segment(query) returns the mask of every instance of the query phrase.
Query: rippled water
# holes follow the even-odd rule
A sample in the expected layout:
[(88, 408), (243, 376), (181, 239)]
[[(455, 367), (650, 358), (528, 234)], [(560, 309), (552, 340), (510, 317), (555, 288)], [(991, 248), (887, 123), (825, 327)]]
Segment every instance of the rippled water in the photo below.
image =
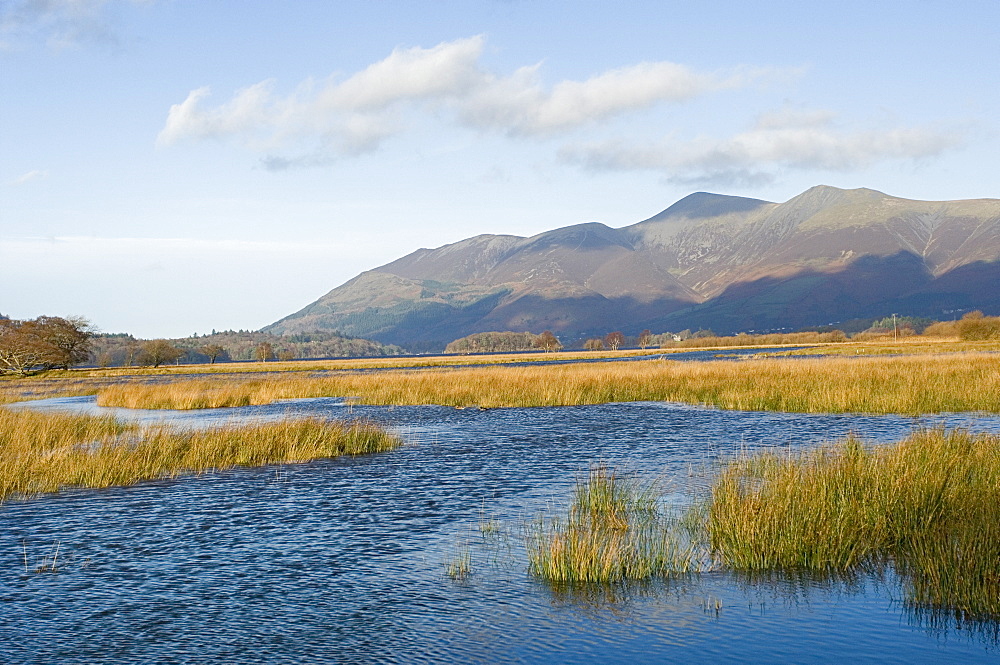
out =
[[(368, 416), (397, 429), (407, 444), (392, 453), (290, 466), (246, 469), (99, 491), (76, 491), (0, 506), (0, 661), (9, 663), (190, 662), (618, 662), (996, 662), (997, 644), (988, 634), (949, 622), (931, 624), (906, 612), (893, 581), (862, 579), (853, 584), (790, 580), (754, 584), (720, 573), (586, 597), (561, 595), (528, 576), (519, 526), (544, 510), (564, 508), (576, 478), (598, 460), (661, 478), (679, 502), (700, 492), (720, 457), (764, 446), (793, 449), (839, 438), (852, 430), (873, 441), (897, 440), (921, 424), (948, 424), (1000, 431), (1000, 419), (959, 416), (915, 420), (909, 418), (733, 412), (657, 402), (536, 409), (460, 410), (442, 407), (346, 407), (336, 399), (312, 399), (259, 407), (198, 412), (127, 412), (138, 418), (191, 425), (287, 415)], [(472, 555), (472, 576), (459, 582), (445, 575), (445, 565), (467, 549)], [(86, 397), (34, 402), (34, 408), (99, 409)], [(500, 533), (483, 535), (477, 527), (485, 514), (505, 525)], [(50, 562), (58, 549), (57, 572), (24, 572)]]

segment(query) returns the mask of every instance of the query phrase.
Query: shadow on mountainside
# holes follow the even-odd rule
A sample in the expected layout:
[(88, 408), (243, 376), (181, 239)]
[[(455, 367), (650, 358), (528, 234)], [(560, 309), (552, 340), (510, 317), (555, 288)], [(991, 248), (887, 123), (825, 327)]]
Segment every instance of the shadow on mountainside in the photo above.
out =
[(893, 313), (942, 319), (953, 318), (953, 312), (977, 308), (1000, 312), (1000, 262), (978, 262), (957, 268), (936, 278), (931, 275), (920, 257), (907, 251), (887, 256), (865, 256), (836, 272), (825, 272), (806, 269), (788, 277), (768, 277), (732, 285), (718, 296), (700, 304), (675, 311), (644, 324), (649, 329), (670, 330), (707, 328), (721, 334), (753, 330), (765, 330), (823, 325), (858, 318), (877, 318)]

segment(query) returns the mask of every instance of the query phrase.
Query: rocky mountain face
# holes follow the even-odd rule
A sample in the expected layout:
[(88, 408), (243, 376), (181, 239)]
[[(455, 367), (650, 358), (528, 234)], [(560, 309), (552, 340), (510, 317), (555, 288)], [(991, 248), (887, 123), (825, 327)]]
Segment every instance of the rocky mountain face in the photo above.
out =
[(352, 279), (301, 310), (263, 329), (268, 332), (285, 333), (330, 330), (414, 348), (441, 349), (448, 341), (476, 332), (506, 330), (539, 332), (549, 328), (568, 340), (622, 329), (626, 332), (711, 328), (718, 333), (812, 326), (892, 313), (945, 318), (973, 308), (1000, 315), (1000, 199), (933, 202), (901, 199), (868, 189), (845, 190), (819, 185), (783, 203), (705, 193), (694, 193), (645, 221), (618, 230), (599, 223), (578, 224), (526, 238), (506, 235), (481, 235), (435, 249), (422, 249)]

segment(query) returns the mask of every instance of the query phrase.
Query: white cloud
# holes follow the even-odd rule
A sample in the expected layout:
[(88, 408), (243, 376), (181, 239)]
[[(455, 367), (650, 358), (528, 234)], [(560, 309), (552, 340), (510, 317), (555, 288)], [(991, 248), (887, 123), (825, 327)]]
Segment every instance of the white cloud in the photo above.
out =
[(679, 64), (668, 62), (651, 62), (616, 69), (582, 81), (562, 81), (547, 91), (538, 79), (538, 67), (523, 68), (507, 79), (495, 79), (475, 90), (471, 96), (459, 105), (459, 111), (466, 124), (485, 129), (494, 129), (517, 135), (546, 134), (571, 129), (663, 102), (680, 103), (714, 91), (747, 86), (755, 81), (771, 77), (775, 72), (761, 68), (740, 68), (727, 74), (699, 73)]
[(28, 172), (27, 172), (11, 181), (8, 184), (13, 187), (18, 187), (26, 184), (32, 181), (47, 178), (49, 174), (47, 170), (33, 170)]
[(459, 98), (482, 84), (487, 75), (478, 65), (485, 41), (482, 35), (440, 44), (428, 49), (419, 48), (397, 49), (385, 59), (370, 66), (339, 84), (332, 82), (319, 96), (331, 108), (358, 111), (378, 111), (396, 102), (407, 100)]
[[(541, 81), (539, 64), (523, 67), (506, 77), (485, 69), (480, 61), (486, 40), (481, 35), (424, 48), (395, 49), (388, 57), (343, 80), (304, 81), (293, 93), (283, 96), (274, 93), (275, 83), (267, 80), (238, 91), (230, 100), (212, 108), (207, 105), (208, 87), (194, 89), (182, 103), (172, 106), (157, 143), (164, 147), (186, 139), (235, 138), (264, 154), (265, 165), (278, 168), (325, 163), (340, 156), (355, 155), (377, 149), (383, 141), (404, 129), (402, 110), (417, 107), (451, 111), (460, 125), (512, 135), (545, 135), (567, 131), (662, 102), (678, 103), (718, 90), (743, 87), (775, 74), (773, 70), (745, 68), (719, 73), (702, 73), (672, 62), (642, 63), (602, 73), (583, 81), (561, 81), (548, 88)], [(300, 157), (276, 156), (276, 152), (300, 152)]]
[(750, 129), (724, 139), (699, 138), (683, 142), (672, 138), (639, 146), (619, 140), (566, 146), (559, 152), (563, 160), (593, 170), (622, 171), (654, 170), (663, 172), (667, 178), (678, 183), (754, 184), (770, 181), (774, 169), (787, 168), (806, 170), (846, 171), (863, 168), (879, 162), (894, 160), (913, 161), (936, 156), (961, 144), (964, 139), (962, 132), (926, 127), (898, 127), (850, 131), (837, 125), (835, 113), (821, 110), (804, 112), (784, 109), (760, 116)]

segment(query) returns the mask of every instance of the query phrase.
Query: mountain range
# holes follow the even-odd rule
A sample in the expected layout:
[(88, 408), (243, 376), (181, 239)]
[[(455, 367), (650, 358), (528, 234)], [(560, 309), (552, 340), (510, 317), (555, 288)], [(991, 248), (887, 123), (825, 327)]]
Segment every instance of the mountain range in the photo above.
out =
[(646, 220), (618, 229), (594, 222), (560, 228), (527, 238), (510, 235), (480, 235), (434, 249), (422, 249), (351, 279), (304, 308), (266, 327), (263, 331), (282, 334), (328, 330), (421, 350), (439, 350), (449, 341), (478, 331), (554, 331), (566, 341), (621, 330), (631, 334), (705, 328), (720, 334), (819, 326), (857, 318), (877, 318), (891, 313), (947, 319), (973, 308), (1000, 315), (1000, 199), (933, 201), (906, 200), (872, 190), (816, 186), (783, 203), (700, 192), (688, 196)]

